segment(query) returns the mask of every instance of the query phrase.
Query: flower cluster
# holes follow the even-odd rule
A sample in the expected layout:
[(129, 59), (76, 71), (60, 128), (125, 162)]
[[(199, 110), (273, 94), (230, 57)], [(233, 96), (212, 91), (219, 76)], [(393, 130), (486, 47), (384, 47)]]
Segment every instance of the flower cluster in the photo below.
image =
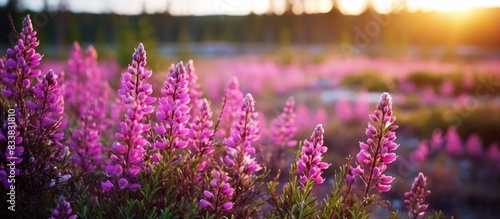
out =
[(186, 68), (186, 76), (189, 82), (189, 84), (188, 82), (190, 102), (191, 112), (192, 118), (198, 108), (200, 108), (203, 100), (202, 101), (201, 97), (203, 94), (203, 92), (199, 90), (201, 86), (198, 82), (198, 77), (195, 71), (193, 60), (189, 60), (185, 68)]
[(59, 199), (59, 201), (57, 205), (52, 211), (51, 217), (48, 219), (76, 219), (78, 215), (74, 214), (73, 215), (73, 210), (71, 207), (70, 203), (66, 201), (64, 196), (60, 196)]
[(224, 137), (229, 137), (230, 133), (230, 129), (233, 123), (239, 116), (239, 111), (241, 107), (243, 98), (243, 94), (240, 90), (239, 85), (239, 80), (234, 76), (228, 85), (225, 90), (225, 95), (226, 101), (224, 109), (224, 112), (221, 116), (220, 130), (217, 135)]
[(212, 144), (211, 139), (213, 132), (210, 128), (213, 123), (211, 120), (212, 116), (212, 112), (209, 105), (207, 100), (203, 99), (201, 103), (200, 114), (196, 117), (191, 125), (190, 132), (188, 136), (191, 140), (191, 144), (199, 155), (207, 155), (211, 154), (214, 150), (214, 148)]
[(22, 28), (17, 45), (15, 45), (13, 49), (7, 49), (7, 64), (6, 73), (4, 76), (3, 81), (6, 86), (2, 93), (8, 97), (13, 97), (20, 106), (21, 114), (24, 120), (25, 113), (23, 107), (24, 100), (30, 95), (31, 78), (37, 77), (42, 74), (40, 70), (33, 70), (39, 65), (42, 58), (42, 56), (34, 50), (40, 44), (37, 40), (36, 33), (33, 28), (29, 14), (23, 20)]
[(160, 122), (155, 128), (156, 133), (159, 135), (159, 139), (155, 143), (156, 148), (171, 151), (175, 150), (176, 148), (181, 149), (185, 148), (189, 144), (184, 138), (189, 134), (189, 130), (187, 127), (187, 123), (189, 119), (189, 113), (190, 109), (187, 105), (190, 101), (188, 82), (186, 71), (181, 61), (175, 67), (171, 68), (167, 79), (161, 91), (163, 96), (159, 101), (158, 109), (156, 115)]
[(80, 118), (80, 122), (81, 128), (74, 131), (71, 137), (71, 142), (70, 140), (69, 146), (73, 153), (71, 159), (74, 165), (80, 168), (85, 172), (91, 172), (95, 170), (96, 164), (100, 163), (101, 157), (101, 151), (102, 145), (100, 142), (99, 132), (97, 128), (96, 119), (95, 115), (98, 107), (90, 105), (90, 106), (84, 109)]
[(397, 138), (394, 131), (399, 127), (393, 124), (396, 119), (393, 115), (391, 97), (388, 93), (384, 93), (381, 97), (376, 110), (374, 113), (369, 115), (370, 120), (374, 122), (377, 127), (375, 127), (371, 124), (369, 124), (365, 132), (366, 136), (368, 137), (367, 142), (360, 142), (360, 151), (357, 155), (357, 167), (351, 167), (351, 173), (346, 176), (348, 182), (354, 182), (356, 176), (359, 176), (365, 185), (365, 197), (367, 197), (369, 190), (374, 187), (380, 192), (388, 192), (391, 188), (391, 184), (394, 178), (383, 174), (387, 168), (387, 164), (394, 162), (397, 158), (396, 154), (391, 152), (397, 149), (399, 145), (393, 142)]
[(296, 131), (296, 127), (294, 125), (296, 115), (294, 111), (295, 102), (293, 97), (289, 97), (284, 108), (282, 113), (275, 119), (273, 120), (272, 124), (271, 135), (274, 142), (277, 146), (282, 147), (291, 147), (296, 145), (296, 141), (292, 140), (292, 138)]
[(449, 155), (454, 156), (459, 156), (462, 152), (462, 143), (459, 135), (455, 127), (449, 127), (446, 133), (445, 140), (446, 138), (445, 146), (445, 150)]
[(322, 184), (325, 179), (321, 177), (322, 170), (326, 169), (331, 165), (325, 162), (322, 162), (323, 154), (327, 151), (327, 147), (323, 145), (323, 138), (324, 130), (321, 124), (316, 126), (316, 127), (309, 140), (305, 140), (301, 150), (301, 154), (297, 163), (297, 173), (301, 175), (299, 180), (304, 186), (307, 181), (312, 181), (316, 184)]
[(233, 195), (235, 189), (230, 186), (229, 181), (229, 177), (226, 172), (220, 171), (213, 171), (212, 177), (213, 177), (210, 183), (210, 190), (204, 190), (203, 194), (204, 198), (200, 200), (200, 204), (202, 208), (209, 208), (215, 211), (223, 210), (227, 211), (233, 208), (233, 202), (230, 201)]
[(34, 96), (34, 102), (28, 102), (27, 107), (32, 111), (30, 121), (32, 128), (38, 132), (37, 139), (33, 142), (40, 142), (47, 139), (51, 140), (50, 145), (56, 146), (59, 150), (63, 148), (61, 141), (65, 134), (59, 130), (63, 117), (64, 109), (64, 104), (61, 87), (58, 80), (58, 76), (51, 70), (44, 76), (43, 80), (36, 84), (33, 90)]
[(426, 183), (426, 177), (420, 172), (415, 179), (413, 183), (410, 191), (404, 194), (405, 199), (404, 202), (404, 207), (409, 211), (408, 214), (410, 219), (419, 219), (423, 217), (428, 206), (428, 204), (425, 204), (426, 201), (431, 192), (429, 190), (425, 191)]
[(254, 155), (256, 151), (252, 143), (259, 139), (259, 131), (257, 117), (258, 115), (255, 111), (253, 95), (247, 93), (240, 110), (238, 119), (233, 124), (231, 130), (230, 137), (226, 138), (224, 142), (225, 144), (225, 150), (227, 154), (224, 158), (224, 163), (229, 167), (235, 167), (240, 178), (240, 181), (243, 185), (251, 174), (261, 169), (261, 166), (256, 161)]
[[(118, 185), (121, 190), (128, 188), (133, 191), (141, 185), (128, 181), (135, 180), (137, 175), (143, 166), (143, 158), (145, 154), (144, 148), (149, 142), (144, 138), (143, 133), (149, 131), (151, 126), (143, 121), (145, 115), (152, 113), (154, 109), (152, 105), (157, 99), (149, 96), (153, 93), (151, 84), (143, 82), (153, 74), (150, 70), (145, 70), (146, 63), (146, 52), (142, 43), (139, 44), (132, 57), (132, 62), (127, 71), (122, 75), (121, 88), (117, 91), (123, 103), (128, 106), (128, 110), (125, 115), (125, 119), (120, 124), (120, 132), (115, 135), (117, 140), (112, 144), (113, 152), (110, 158), (112, 162), (106, 168), (106, 172), (108, 176), (115, 176), (119, 178)], [(105, 190), (109, 190), (115, 186), (109, 180), (100, 184)]]

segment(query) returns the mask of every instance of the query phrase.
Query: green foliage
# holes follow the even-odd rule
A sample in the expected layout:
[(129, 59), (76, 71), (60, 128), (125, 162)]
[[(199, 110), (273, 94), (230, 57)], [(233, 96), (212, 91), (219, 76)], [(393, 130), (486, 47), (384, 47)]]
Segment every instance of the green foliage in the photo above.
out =
[(359, 74), (349, 75), (343, 78), (340, 83), (345, 86), (355, 86), (363, 88), (367, 90), (367, 91), (380, 92), (385, 92), (390, 90), (389, 87), (389, 82), (385, 79), (381, 73), (379, 73), (371, 71), (369, 71)]

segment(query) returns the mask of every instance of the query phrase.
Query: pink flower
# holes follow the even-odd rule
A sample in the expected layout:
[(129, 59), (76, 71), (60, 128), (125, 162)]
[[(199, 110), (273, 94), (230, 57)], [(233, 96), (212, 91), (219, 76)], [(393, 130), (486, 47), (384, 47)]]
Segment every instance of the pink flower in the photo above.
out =
[(304, 186), (307, 181), (312, 181), (316, 184), (320, 184), (324, 182), (325, 179), (321, 177), (322, 170), (326, 169), (331, 165), (321, 161), (323, 157), (323, 154), (327, 151), (327, 147), (323, 146), (323, 136), (324, 130), (321, 124), (316, 126), (316, 127), (309, 140), (304, 140), (304, 145), (301, 150), (301, 154), (297, 162), (297, 173), (300, 174), (300, 181)]
[(389, 191), (391, 187), (390, 183), (393, 181), (393, 177), (384, 175), (383, 172), (387, 169), (387, 165), (395, 161), (397, 156), (393, 151), (397, 149), (399, 145), (394, 142), (396, 138), (395, 131), (398, 127), (397, 125), (393, 125), (396, 119), (393, 115), (391, 97), (388, 93), (384, 93), (381, 97), (376, 110), (369, 118), (375, 125), (369, 124), (365, 132), (365, 134), (368, 138), (366, 142), (360, 142), (360, 151), (357, 155), (357, 167), (351, 167), (351, 173), (346, 176), (346, 181), (353, 183), (355, 176), (359, 176), (364, 183), (366, 188), (364, 197), (367, 197), (370, 189), (375, 188), (381, 193)]
[(478, 157), (481, 156), (483, 147), (481, 139), (477, 134), (473, 134), (468, 137), (466, 144), (466, 148), (467, 154)]
[(296, 145), (296, 141), (293, 141), (292, 138), (296, 131), (296, 127), (294, 125), (296, 115), (294, 111), (295, 103), (293, 96), (288, 98), (282, 113), (278, 117), (274, 119), (272, 123), (271, 136), (275, 144), (280, 147), (291, 147)]
[(404, 194), (405, 198), (404, 202), (404, 206), (408, 211), (409, 218), (416, 219), (424, 218), (423, 217), (428, 206), (428, 204), (423, 204), (427, 201), (427, 197), (432, 193), (429, 190), (425, 191), (426, 183), (426, 177), (420, 172), (415, 179), (413, 183), (410, 191)]

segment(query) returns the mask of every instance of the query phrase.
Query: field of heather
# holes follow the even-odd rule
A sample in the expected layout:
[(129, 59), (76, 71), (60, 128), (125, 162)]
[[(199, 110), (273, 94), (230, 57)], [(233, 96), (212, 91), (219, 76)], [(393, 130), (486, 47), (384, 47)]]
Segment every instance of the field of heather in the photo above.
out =
[(211, 57), (196, 54), (160, 57), (153, 52), (154, 61), (149, 62), (150, 52), (157, 48), (139, 39), (127, 50), (127, 64), (121, 65), (119, 56), (107, 55), (111, 49), (75, 41), (68, 53), (45, 56), (42, 52), (45, 43), (39, 37), (28, 14), (22, 21), (14, 44), (0, 54), (0, 198), (0, 218), (361, 218), (498, 218), (500, 212), (500, 165), (500, 60), (494, 58), (445, 60), (326, 54), (318, 58), (299, 50)]

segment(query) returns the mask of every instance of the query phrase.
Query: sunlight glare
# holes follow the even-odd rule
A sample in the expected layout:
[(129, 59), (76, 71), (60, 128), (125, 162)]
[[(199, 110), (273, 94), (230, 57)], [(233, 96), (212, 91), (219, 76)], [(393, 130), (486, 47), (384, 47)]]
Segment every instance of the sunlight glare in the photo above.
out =
[(367, 4), (367, 0), (338, 0), (337, 3), (338, 3), (338, 7), (343, 14), (350, 15), (358, 15), (365, 11)]

